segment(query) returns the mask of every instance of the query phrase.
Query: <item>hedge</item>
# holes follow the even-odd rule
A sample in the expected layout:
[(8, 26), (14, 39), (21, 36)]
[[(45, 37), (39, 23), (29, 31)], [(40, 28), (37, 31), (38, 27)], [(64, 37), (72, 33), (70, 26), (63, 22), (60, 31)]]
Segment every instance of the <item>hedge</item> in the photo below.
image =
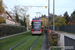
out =
[(20, 33), (26, 31), (26, 27), (19, 26), (9, 25), (0, 25), (0, 37), (10, 35)]

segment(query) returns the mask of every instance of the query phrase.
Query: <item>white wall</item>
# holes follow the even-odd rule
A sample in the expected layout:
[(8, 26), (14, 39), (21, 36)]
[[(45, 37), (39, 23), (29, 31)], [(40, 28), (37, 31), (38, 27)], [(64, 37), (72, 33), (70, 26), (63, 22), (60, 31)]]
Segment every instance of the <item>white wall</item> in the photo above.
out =
[(17, 22), (18, 23), (14, 23), (18, 26), (21, 26), (21, 24)]
[(15, 22), (10, 20), (11, 19), (6, 19), (6, 24), (15, 25)]

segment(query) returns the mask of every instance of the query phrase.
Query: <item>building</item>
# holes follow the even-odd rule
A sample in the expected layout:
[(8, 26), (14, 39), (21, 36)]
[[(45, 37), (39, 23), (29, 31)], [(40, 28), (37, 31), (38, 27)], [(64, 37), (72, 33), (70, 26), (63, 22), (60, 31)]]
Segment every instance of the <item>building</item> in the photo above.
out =
[(16, 25), (20, 26), (20, 23), (16, 22), (16, 20), (11, 17), (8, 12), (2, 12), (4, 13), (0, 14), (0, 16), (5, 18), (5, 22), (7, 23), (4, 24), (11, 25)]

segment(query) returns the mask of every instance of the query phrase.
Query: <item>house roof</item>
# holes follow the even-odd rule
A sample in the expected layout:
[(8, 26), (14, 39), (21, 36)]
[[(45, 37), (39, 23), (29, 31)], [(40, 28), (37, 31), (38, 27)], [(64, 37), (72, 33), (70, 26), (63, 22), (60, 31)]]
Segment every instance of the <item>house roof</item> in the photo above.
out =
[[(2, 13), (0, 13), (0, 15), (7, 13), (6, 14), (12, 19), (10, 20), (16, 22), (16, 20), (11, 18), (13, 17), (6, 11)], [(11, 19), (5, 18), (9, 20)]]
[(2, 13), (0, 13), (0, 15), (5, 14), (5, 13), (9, 15), (10, 18), (12, 18), (10, 14), (6, 11)]
[(6, 12), (9, 16), (11, 19), (12, 17), (8, 14), (10, 13)]

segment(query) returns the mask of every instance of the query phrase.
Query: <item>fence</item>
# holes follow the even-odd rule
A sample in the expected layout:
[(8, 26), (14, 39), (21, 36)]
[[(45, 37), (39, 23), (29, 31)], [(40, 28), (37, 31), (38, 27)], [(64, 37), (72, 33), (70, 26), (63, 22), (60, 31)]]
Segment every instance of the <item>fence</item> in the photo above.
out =
[[(55, 30), (58, 31), (62, 31), (66, 32), (75, 33), (75, 25), (69, 25), (67, 26), (59, 26), (55, 27)], [(48, 28), (53, 30), (53, 27)]]
[(65, 47), (66, 46), (70, 46), (68, 47), (70, 48), (66, 47), (69, 48), (64, 50), (75, 50), (75, 39), (71, 38), (67, 36), (64, 36)]

